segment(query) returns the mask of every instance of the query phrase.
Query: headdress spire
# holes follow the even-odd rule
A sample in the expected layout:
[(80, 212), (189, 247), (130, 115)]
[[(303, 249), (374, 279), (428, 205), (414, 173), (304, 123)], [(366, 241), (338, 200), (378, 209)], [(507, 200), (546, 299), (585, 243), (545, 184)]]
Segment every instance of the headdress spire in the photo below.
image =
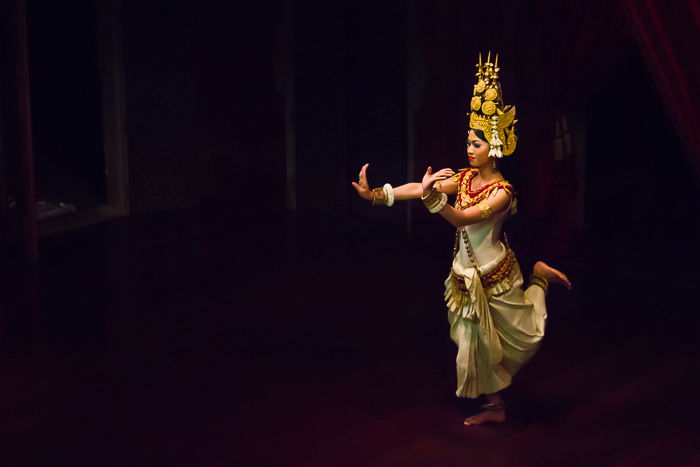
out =
[(476, 75), (477, 79), (470, 105), (471, 109), (469, 124), (470, 128), (482, 130), (490, 146), (489, 157), (500, 158), (514, 153), (517, 142), (517, 138), (514, 132), (515, 118), (515, 107), (511, 105), (506, 106), (503, 102), (501, 87), (499, 81), (498, 53), (495, 54), (495, 61), (491, 64), (491, 54), (489, 50), (486, 62), (482, 62), (482, 56), (479, 52), (479, 60), (476, 66), (477, 70)]

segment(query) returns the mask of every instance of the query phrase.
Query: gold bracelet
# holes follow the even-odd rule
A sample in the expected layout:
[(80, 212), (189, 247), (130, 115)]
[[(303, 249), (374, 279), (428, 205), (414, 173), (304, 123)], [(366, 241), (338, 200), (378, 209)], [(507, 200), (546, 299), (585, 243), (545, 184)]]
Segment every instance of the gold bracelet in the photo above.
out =
[(430, 209), (436, 205), (439, 200), (438, 199), (437, 195), (437, 191), (433, 189), (428, 195), (423, 195), (422, 194), (421, 199), (426, 207)]
[(421, 195), (421, 200), (425, 202), (425, 201), (430, 199), (436, 194), (436, 190), (433, 189), (428, 195)]
[(372, 205), (386, 205), (387, 203), (387, 196), (383, 188), (379, 187), (377, 188), (372, 189)]
[(482, 202), (477, 205), (480, 211), (480, 216), (482, 219), (486, 219), (492, 215), (491, 207), (487, 204), (484, 202)]
[(430, 213), (437, 213), (446, 205), (447, 201), (447, 194), (443, 193), (436, 190), (432, 190), (427, 196), (421, 196), (421, 199), (426, 207)]

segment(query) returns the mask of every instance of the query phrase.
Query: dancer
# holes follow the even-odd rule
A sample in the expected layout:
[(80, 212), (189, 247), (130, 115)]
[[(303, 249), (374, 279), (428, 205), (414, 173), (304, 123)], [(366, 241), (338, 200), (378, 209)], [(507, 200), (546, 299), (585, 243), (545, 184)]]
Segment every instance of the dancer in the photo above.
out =
[[(561, 284), (570, 289), (572, 284), (563, 273), (540, 261), (535, 264), (527, 286), (523, 288), (524, 280), (514, 254), (502, 229), (503, 222), (517, 210), (513, 186), (503, 178), (498, 166), (498, 160), (513, 153), (518, 142), (514, 132), (515, 106), (504, 106), (499, 78), (498, 55), (492, 64), (490, 54), (484, 63), (480, 54), (477, 66), (477, 81), (471, 101), (467, 153), (470, 167), (457, 173), (447, 167), (434, 173), (428, 166), (421, 183), (410, 183), (394, 188), (389, 184), (370, 190), (367, 180), (368, 163), (361, 168), (358, 182), (351, 183), (360, 196), (376, 205), (392, 206), (396, 200), (421, 198), (429, 212), (438, 214), (457, 228), (452, 266), (444, 285), (451, 339), (457, 344), (457, 397), (476, 398), (484, 395), (486, 399), (481, 412), (465, 419), (464, 425), (477, 425), (487, 422), (505, 422), (506, 408), (499, 392), (510, 385), (512, 377), (535, 353), (544, 335), (546, 318), (545, 297), (550, 283)], [(453, 206), (447, 203), (448, 195), (457, 194)]]

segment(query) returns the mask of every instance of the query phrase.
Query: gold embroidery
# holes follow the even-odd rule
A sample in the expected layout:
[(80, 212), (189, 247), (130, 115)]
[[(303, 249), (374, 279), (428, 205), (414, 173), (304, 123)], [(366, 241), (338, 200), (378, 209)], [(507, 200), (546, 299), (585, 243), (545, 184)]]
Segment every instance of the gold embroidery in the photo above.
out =
[(458, 195), (454, 207), (461, 210), (476, 205), (489, 198), (496, 189), (504, 189), (512, 196), (513, 192), (513, 188), (511, 184), (505, 180), (492, 183), (473, 191), (469, 190), (471, 181), (479, 171), (476, 169), (469, 169), (466, 173), (462, 172), (458, 183)]

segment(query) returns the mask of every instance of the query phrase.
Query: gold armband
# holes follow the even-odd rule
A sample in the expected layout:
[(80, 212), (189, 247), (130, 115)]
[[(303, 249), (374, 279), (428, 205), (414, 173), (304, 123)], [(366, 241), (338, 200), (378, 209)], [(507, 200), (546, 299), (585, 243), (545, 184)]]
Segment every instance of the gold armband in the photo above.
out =
[(385, 191), (382, 187), (372, 189), (372, 205), (386, 205), (388, 198)]
[(484, 202), (482, 202), (477, 205), (480, 211), (480, 216), (482, 219), (486, 219), (492, 215), (491, 207)]

